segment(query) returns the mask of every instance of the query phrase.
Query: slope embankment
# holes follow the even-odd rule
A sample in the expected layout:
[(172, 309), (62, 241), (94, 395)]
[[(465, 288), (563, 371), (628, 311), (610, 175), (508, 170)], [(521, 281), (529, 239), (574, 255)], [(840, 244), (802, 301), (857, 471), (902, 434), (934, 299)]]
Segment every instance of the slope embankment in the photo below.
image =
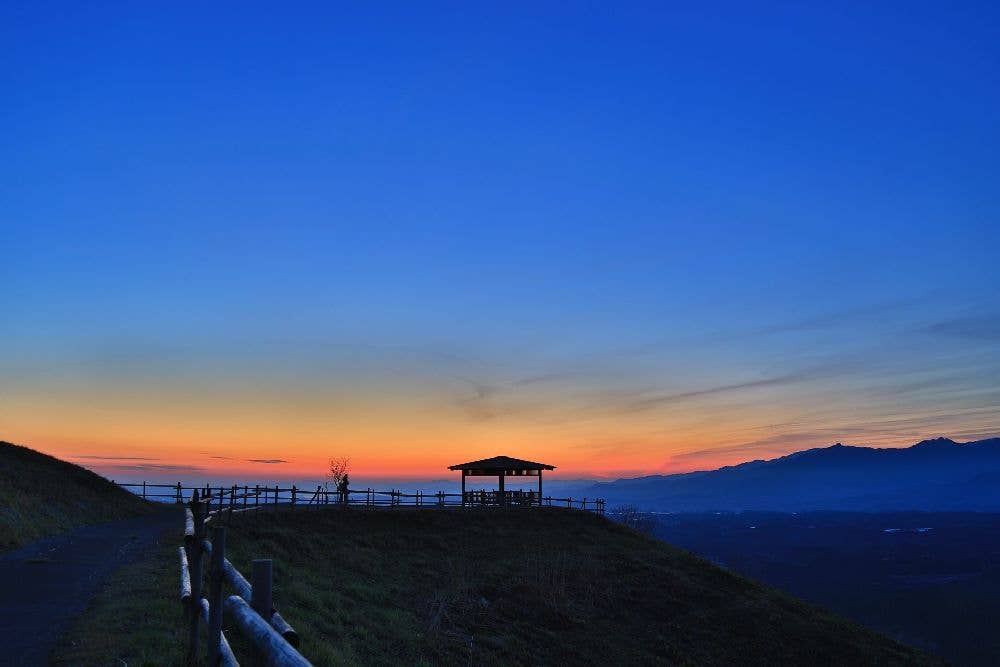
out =
[(0, 521), (0, 552), (12, 550), (40, 539), (56, 535), (87, 525), (138, 516), (155, 510), (151, 505), (89, 470), (24, 447), (0, 441)]
[(303, 638), (302, 653), (318, 665), (357, 664), (939, 664), (938, 660), (810, 605), (726, 571), (681, 550), (589, 513), (566, 510), (442, 510), (349, 508), (233, 516), (228, 539), (230, 558), (237, 567), (249, 571), (252, 558), (273, 557), (276, 570), (276, 603)]

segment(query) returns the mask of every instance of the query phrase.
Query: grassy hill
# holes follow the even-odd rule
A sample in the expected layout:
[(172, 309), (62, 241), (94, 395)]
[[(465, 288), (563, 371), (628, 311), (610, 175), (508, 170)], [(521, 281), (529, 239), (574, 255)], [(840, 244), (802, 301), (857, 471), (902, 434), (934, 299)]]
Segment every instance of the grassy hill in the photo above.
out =
[(149, 510), (149, 504), (94, 473), (78, 466), (18, 445), (0, 441), (0, 498), (4, 499), (0, 507), (0, 551), (10, 550), (38, 539), (60, 533), (82, 525), (135, 516)]
[[(594, 515), (565, 510), (511, 511), (330, 508), (319, 511), (290, 511), (233, 517), (228, 539), (230, 560), (248, 575), (252, 558), (274, 558), (276, 605), (302, 636), (301, 652), (317, 665), (708, 664), (940, 664), (938, 660), (813, 607), (716, 567), (688, 553)], [(154, 562), (140, 563), (124, 571), (72, 633), (54, 664), (171, 664), (182, 659), (183, 630), (177, 598), (176, 544), (169, 544)], [(235, 631), (227, 632), (239, 655), (247, 655)], [(142, 589), (142, 605), (128, 599)]]
[(303, 636), (303, 653), (318, 664), (620, 664), (683, 663), (710, 664), (782, 663), (871, 664), (931, 662), (919, 653), (818, 609), (716, 567), (688, 553), (591, 514), (571, 511), (343, 511), (247, 516), (232, 524), (229, 542), (234, 565), (249, 573), (252, 557), (274, 557), (278, 574), (276, 602)]

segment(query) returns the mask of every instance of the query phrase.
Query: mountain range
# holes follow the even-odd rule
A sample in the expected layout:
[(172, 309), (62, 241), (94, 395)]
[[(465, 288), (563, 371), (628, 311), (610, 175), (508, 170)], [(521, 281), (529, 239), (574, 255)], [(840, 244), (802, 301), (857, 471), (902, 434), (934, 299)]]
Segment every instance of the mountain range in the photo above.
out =
[(917, 510), (932, 511), (1000, 511), (1000, 438), (960, 443), (946, 437), (922, 441), (906, 448), (875, 448), (840, 444), (801, 451), (772, 460), (758, 460), (710, 471), (651, 476), (595, 484), (584, 489), (585, 495), (605, 498), (609, 506), (628, 504), (650, 511), (685, 512), (760, 510), (767, 511), (801, 511), (824, 510), (875, 511)]

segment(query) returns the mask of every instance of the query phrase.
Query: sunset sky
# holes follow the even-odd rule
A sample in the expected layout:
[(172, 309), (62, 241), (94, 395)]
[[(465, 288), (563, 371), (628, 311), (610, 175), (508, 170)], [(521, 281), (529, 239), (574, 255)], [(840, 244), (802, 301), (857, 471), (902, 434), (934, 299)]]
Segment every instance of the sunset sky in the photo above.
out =
[(996, 3), (875, 3), (848, 11), (838, 3), (587, 3), (138, 3), (23, 3), (0, 10), (3, 103), (0, 107), (0, 437), (72, 460), (119, 479), (224, 474), (263, 479), (321, 474), (330, 455), (350, 455), (355, 476), (442, 477), (448, 465), (501, 453), (555, 464), (563, 477), (615, 477), (710, 468), (836, 442), (896, 447), (939, 434), (967, 440), (1000, 433), (1000, 126), (1000, 17)]

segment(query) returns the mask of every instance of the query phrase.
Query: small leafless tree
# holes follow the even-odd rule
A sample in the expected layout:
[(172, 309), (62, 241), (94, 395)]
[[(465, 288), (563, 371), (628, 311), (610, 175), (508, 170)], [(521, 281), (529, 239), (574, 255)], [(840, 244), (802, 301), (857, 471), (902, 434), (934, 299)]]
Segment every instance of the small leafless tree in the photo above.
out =
[(639, 532), (649, 535), (653, 534), (655, 526), (655, 521), (652, 516), (639, 510), (637, 506), (633, 505), (624, 505), (618, 507), (611, 511), (612, 517), (621, 523)]
[(335, 489), (339, 486), (341, 482), (348, 473), (350, 468), (350, 460), (348, 457), (340, 456), (330, 459), (327, 475), (327, 489), (331, 486)]

